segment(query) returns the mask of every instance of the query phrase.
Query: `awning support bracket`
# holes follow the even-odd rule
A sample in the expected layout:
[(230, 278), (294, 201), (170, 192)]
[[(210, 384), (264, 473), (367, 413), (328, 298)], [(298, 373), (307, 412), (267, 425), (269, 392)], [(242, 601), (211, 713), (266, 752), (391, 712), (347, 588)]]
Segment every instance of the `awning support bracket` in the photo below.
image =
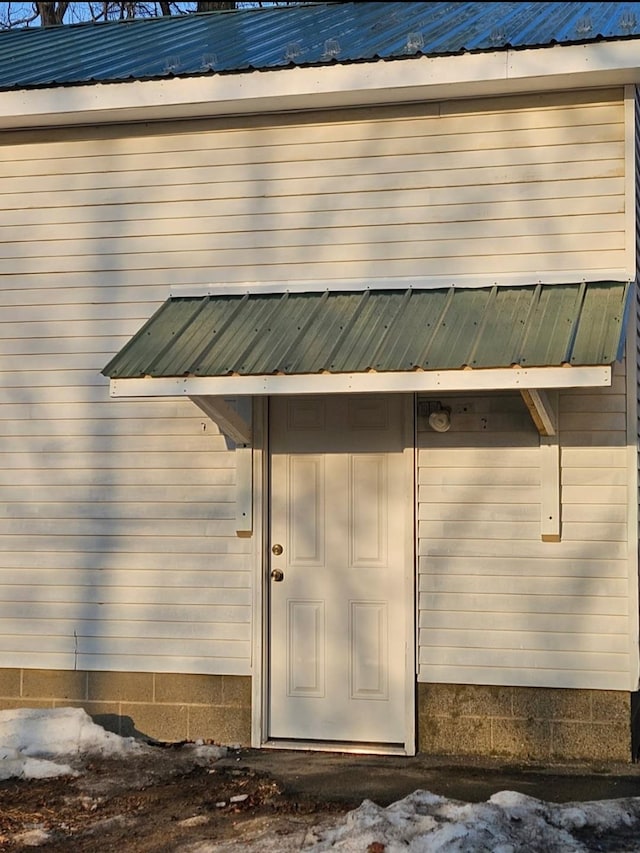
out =
[(233, 441), (235, 445), (236, 479), (236, 536), (241, 537), (251, 537), (253, 530), (253, 460), (252, 453), (251, 402), (250, 398), (240, 398), (233, 401), (217, 396), (190, 396), (191, 400), (212, 420), (216, 423), (222, 433)]
[(541, 539), (545, 542), (561, 542), (561, 472), (560, 449), (557, 435), (547, 437), (543, 436), (540, 440), (541, 515)]
[(540, 435), (541, 528), (541, 540), (547, 542), (559, 542), (561, 538), (561, 465), (558, 429), (558, 392), (535, 389), (521, 389), (521, 395), (531, 415), (533, 421)]
[(252, 433), (250, 420), (225, 398), (220, 396), (201, 396), (189, 395), (189, 397), (209, 418), (215, 422), (223, 433), (238, 445), (250, 445), (252, 441)]
[(553, 436), (557, 434), (557, 394), (556, 399), (549, 393), (539, 389), (521, 389), (521, 395), (541, 436)]

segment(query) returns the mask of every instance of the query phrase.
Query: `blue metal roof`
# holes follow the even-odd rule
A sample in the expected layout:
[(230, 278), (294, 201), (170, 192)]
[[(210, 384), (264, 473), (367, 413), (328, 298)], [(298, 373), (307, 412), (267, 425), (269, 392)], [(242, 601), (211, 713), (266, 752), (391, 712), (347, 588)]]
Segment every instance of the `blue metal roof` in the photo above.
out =
[(0, 90), (238, 72), (324, 64), (406, 59), (420, 55), (432, 56), (574, 43), (640, 38), (640, 2), (351, 2), (343, 3), (313, 3), (282, 7), (268, 7), (167, 17), (10, 30), (0, 33)]

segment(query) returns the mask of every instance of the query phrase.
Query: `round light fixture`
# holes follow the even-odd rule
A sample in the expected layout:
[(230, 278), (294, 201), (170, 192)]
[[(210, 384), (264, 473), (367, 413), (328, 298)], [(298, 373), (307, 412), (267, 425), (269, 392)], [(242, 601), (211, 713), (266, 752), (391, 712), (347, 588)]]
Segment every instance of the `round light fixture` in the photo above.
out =
[(428, 420), (429, 426), (435, 431), (441, 433), (448, 431), (451, 425), (450, 416), (448, 411), (442, 409), (433, 412), (429, 415)]

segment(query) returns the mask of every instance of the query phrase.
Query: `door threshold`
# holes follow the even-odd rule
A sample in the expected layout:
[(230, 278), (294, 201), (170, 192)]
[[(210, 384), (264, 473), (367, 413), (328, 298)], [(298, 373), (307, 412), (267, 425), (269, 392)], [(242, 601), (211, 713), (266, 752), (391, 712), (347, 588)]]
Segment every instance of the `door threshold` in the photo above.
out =
[(270, 739), (262, 743), (262, 748), (269, 749), (275, 749), (322, 752), (346, 753), (353, 754), (407, 756), (410, 754), (403, 745), (396, 744), (374, 743), (360, 743), (336, 741), (311, 741), (276, 739)]

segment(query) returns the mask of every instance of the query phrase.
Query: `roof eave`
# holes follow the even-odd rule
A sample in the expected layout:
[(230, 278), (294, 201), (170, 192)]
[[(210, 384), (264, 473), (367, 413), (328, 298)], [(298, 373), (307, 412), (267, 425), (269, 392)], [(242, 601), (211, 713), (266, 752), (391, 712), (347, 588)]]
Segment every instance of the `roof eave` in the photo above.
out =
[(435, 57), (424, 56), (395, 60), (281, 69), (277, 70), (144, 81), (117, 82), (0, 92), (0, 129), (161, 120), (309, 110), (447, 99), (613, 86), (640, 83), (640, 53), (637, 39), (581, 44)]

